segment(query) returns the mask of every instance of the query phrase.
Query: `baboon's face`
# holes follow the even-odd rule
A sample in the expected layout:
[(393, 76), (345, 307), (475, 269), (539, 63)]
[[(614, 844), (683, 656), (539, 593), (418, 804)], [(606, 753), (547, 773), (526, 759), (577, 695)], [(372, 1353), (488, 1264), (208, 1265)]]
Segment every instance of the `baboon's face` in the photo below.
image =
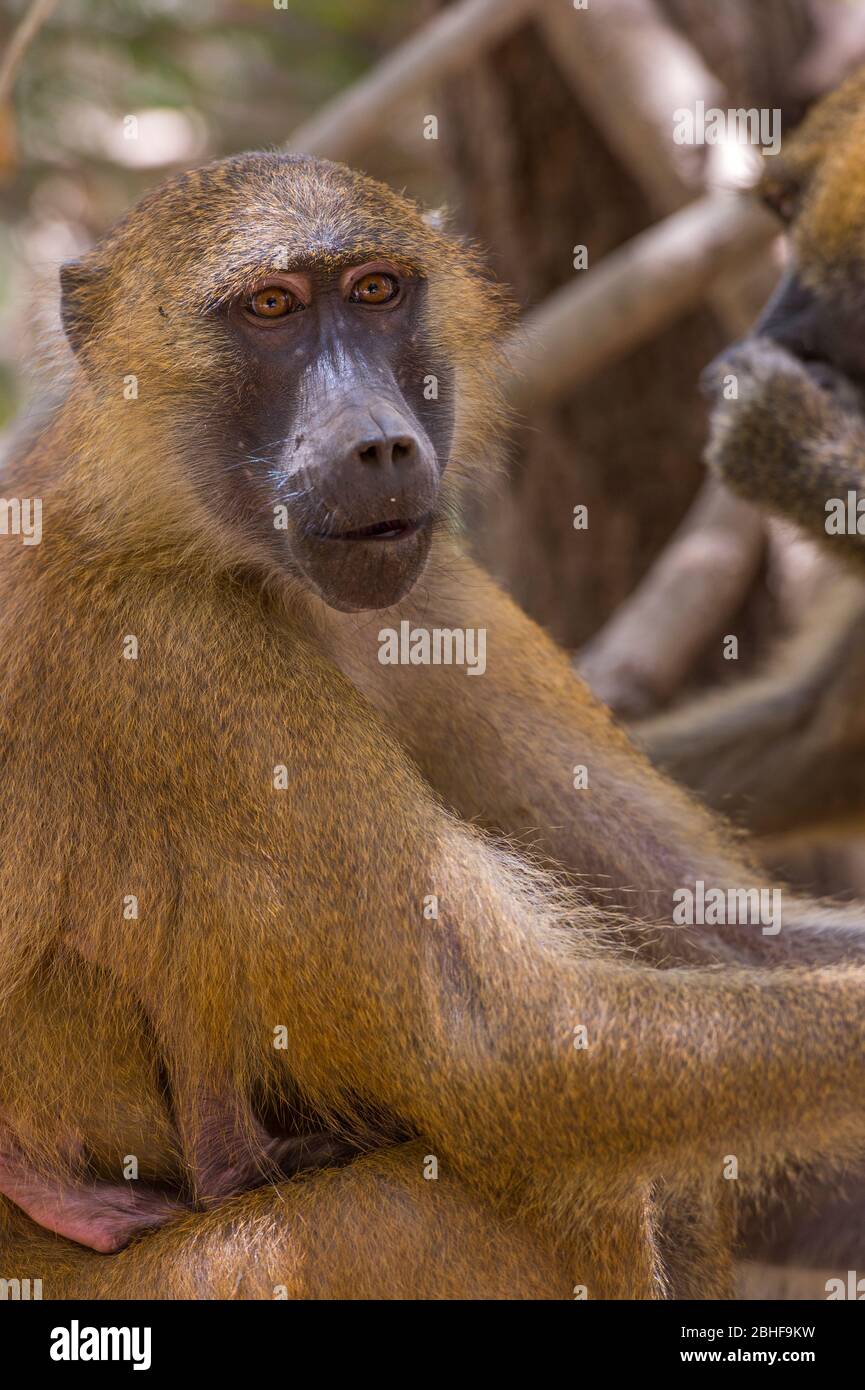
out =
[[(462, 476), (479, 465), (496, 412), (490, 365), (507, 311), (470, 251), (425, 222), (416, 205), (374, 181), (326, 161), (253, 153), (225, 160), (176, 178), (147, 196), (91, 253), (61, 271), (63, 323), (98, 398), (100, 428), (109, 435), (103, 454), (121, 504), (180, 525), (184, 536), (213, 544), (229, 563), (249, 561), (303, 581), (333, 607), (356, 610), (389, 606), (409, 590), (423, 570), (435, 526), (452, 510), (441, 484), (453, 450)], [(134, 403), (126, 404), (123, 387), (130, 378), (136, 383)]]
[(453, 426), (451, 371), (434, 354), (425, 329), (426, 280), (386, 256), (373, 253), (303, 260), (290, 272), (271, 272), (226, 307), (223, 321), (246, 388), (236, 401), (228, 426), (231, 447), (227, 473), (232, 505), (246, 526), (258, 526), (275, 560), (289, 559), (328, 603), (340, 609), (380, 608), (394, 602), (411, 588), (425, 564), (439, 505), (439, 483), (448, 460)]
[(841, 89), (815, 110), (778, 159), (768, 159), (761, 190), (765, 200), (779, 214), (789, 233), (790, 265), (753, 331), (775, 341), (799, 358), (819, 382), (826, 378), (825, 367), (840, 372), (860, 387), (865, 386), (865, 178), (862, 161), (865, 148), (865, 74), (858, 74), (849, 86)]

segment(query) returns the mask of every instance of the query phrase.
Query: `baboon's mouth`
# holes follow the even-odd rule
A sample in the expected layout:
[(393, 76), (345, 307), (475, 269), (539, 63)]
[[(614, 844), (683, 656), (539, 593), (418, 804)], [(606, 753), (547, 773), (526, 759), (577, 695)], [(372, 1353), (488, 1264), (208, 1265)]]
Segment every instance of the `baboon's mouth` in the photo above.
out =
[(346, 515), (319, 519), (319, 527), (299, 532), (293, 548), (293, 557), (322, 598), (333, 608), (344, 611), (361, 611), (390, 607), (410, 591), (426, 563), (434, 532), (434, 514), (431, 509), (416, 517), (387, 517), (362, 525), (346, 525), (350, 518)]
[(415, 533), (424, 525), (428, 518), (413, 519), (400, 518), (383, 520), (363, 527), (338, 531), (316, 532), (317, 538), (335, 541), (397, 541)]

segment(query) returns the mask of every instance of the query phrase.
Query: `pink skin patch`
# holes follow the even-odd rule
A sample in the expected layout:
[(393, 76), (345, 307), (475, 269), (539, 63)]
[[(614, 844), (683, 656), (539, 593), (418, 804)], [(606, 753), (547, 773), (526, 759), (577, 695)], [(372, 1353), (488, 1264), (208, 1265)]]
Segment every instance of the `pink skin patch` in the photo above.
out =
[(20, 1207), (31, 1219), (44, 1228), (101, 1253), (111, 1253), (120, 1249), (141, 1232), (153, 1229), (187, 1212), (189, 1208), (177, 1200), (137, 1183), (113, 1183), (102, 1180), (79, 1182), (71, 1178), (52, 1178), (35, 1174), (24, 1159), (0, 1150), (0, 1193)]
[[(39, 1173), (7, 1132), (0, 1128), (0, 1195), (5, 1196), (43, 1228), (103, 1254), (121, 1250), (134, 1236), (154, 1229), (194, 1209), (192, 1205), (139, 1182), (120, 1182), (75, 1177), (73, 1172), (52, 1175)], [(305, 1169), (329, 1166), (353, 1156), (354, 1148), (326, 1133), (273, 1137), (255, 1119), (245, 1128), (234, 1106), (209, 1098), (201, 1108), (201, 1121), (190, 1156), (198, 1205), (210, 1205), (228, 1197), (291, 1176)], [(76, 1146), (70, 1155), (73, 1169), (80, 1155)]]

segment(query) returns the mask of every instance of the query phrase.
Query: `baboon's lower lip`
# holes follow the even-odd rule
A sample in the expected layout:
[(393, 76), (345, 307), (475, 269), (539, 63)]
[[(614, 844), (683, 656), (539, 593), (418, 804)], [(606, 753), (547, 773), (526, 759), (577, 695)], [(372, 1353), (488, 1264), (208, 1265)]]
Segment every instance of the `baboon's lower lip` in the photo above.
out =
[(406, 519), (402, 518), (388, 519), (359, 528), (315, 533), (317, 539), (332, 541), (358, 541), (391, 542), (401, 540), (416, 533), (425, 523), (428, 518), (424, 517), (419, 519)]
[(388, 608), (410, 591), (425, 565), (434, 533), (434, 515), (431, 511), (416, 519), (385, 517), (380, 522), (339, 530), (339, 522), (326, 532), (309, 529), (299, 535), (292, 551), (292, 558), (298, 564), (321, 598), (333, 609), (352, 612)]

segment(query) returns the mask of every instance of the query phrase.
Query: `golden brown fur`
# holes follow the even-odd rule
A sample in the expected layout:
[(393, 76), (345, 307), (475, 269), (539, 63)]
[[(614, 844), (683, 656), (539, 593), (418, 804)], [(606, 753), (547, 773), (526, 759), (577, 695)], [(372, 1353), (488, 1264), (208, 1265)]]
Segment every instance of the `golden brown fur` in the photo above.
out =
[[(695, 881), (745, 887), (761, 880), (723, 827), (650, 769), (572, 675), (564, 655), (463, 555), (453, 532), (459, 474), (479, 466), (495, 414), (489, 363), (500, 314), (470, 255), (426, 227), (408, 202), (332, 165), (252, 155), (187, 176), (149, 197), (67, 282), (66, 323), (80, 354), (67, 404), (5, 481), (6, 493), (44, 498), (44, 543), (36, 548), (4, 543), (0, 581), (0, 730), (4, 759), (0, 869), (0, 1076), (4, 1127), (36, 1173), (119, 1181), (125, 1156), (137, 1155), (141, 1178), (192, 1195), (212, 1105), (246, 1129), (274, 1114), (301, 1132), (326, 1130), (379, 1153), (184, 1217), (108, 1259), (48, 1236), (6, 1203), (2, 1274), (43, 1278), (45, 1296), (269, 1297), (283, 1284), (291, 1297), (566, 1297), (580, 1284), (595, 1298), (727, 1293), (730, 1287), (727, 1155), (753, 1192), (797, 1160), (835, 1170), (865, 1146), (865, 939), (861, 916), (786, 899), (782, 934), (767, 938), (757, 926), (671, 928), (672, 889)], [(395, 611), (347, 614), (331, 610), (207, 506), (210, 412), (244, 386), (208, 312), (256, 276), (278, 240), (300, 265), (330, 257), (347, 207), (364, 235), (340, 257), (386, 253), (428, 279), (431, 338), (460, 372), (460, 400), (450, 497), (423, 578)], [(404, 618), (430, 626), (487, 628), (488, 669), (479, 679), (456, 667), (381, 667), (377, 631)], [(589, 789), (573, 790), (573, 764), (588, 765)], [(138, 376), (138, 400), (122, 399), (126, 374)], [(424, 1180), (424, 1155), (438, 1158), (440, 1177)], [(285, 791), (272, 784), (278, 764), (290, 771)], [(124, 658), (126, 635), (138, 638), (138, 659)]]

